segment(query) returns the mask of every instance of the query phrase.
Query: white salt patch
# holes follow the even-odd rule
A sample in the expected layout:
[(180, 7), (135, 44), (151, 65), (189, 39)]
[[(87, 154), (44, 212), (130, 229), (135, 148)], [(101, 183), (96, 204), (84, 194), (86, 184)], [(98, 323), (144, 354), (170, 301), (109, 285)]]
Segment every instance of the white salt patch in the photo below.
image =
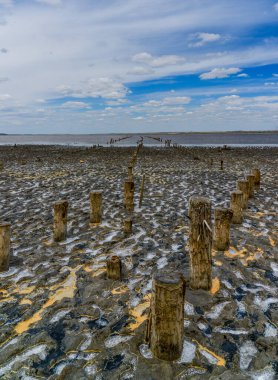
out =
[(143, 295), (149, 292), (152, 288), (152, 280), (149, 280), (145, 286), (143, 287), (141, 291)]
[(228, 281), (223, 279), (222, 281), (221, 279), (222, 284), (223, 284), (229, 289), (233, 289), (233, 288), (232, 284)]
[(4, 375), (12, 370), (13, 365), (16, 363), (25, 361), (25, 360), (34, 355), (35, 355), (39, 356), (40, 360), (44, 360), (46, 358), (47, 354), (47, 345), (43, 344), (36, 346), (18, 355), (17, 355), (5, 365), (0, 367), (0, 376)]
[(194, 315), (194, 306), (191, 304), (187, 302), (185, 302), (184, 306), (184, 310), (185, 314), (190, 315)]
[(273, 303), (278, 303), (278, 298), (276, 298), (272, 297), (265, 300), (264, 300), (258, 296), (256, 296), (254, 300), (254, 304), (260, 307), (265, 313), (268, 309), (270, 304), (271, 305)]
[(273, 368), (271, 367), (267, 367), (261, 370), (255, 371), (249, 373), (251, 377), (252, 380), (275, 380), (275, 372)]
[(218, 318), (226, 305), (230, 303), (230, 301), (228, 301), (215, 305), (210, 312), (206, 313), (206, 317), (213, 319), (214, 319)]
[(191, 343), (190, 341), (184, 340), (183, 348), (181, 356), (177, 363), (181, 364), (182, 363), (191, 363), (195, 357), (196, 348), (195, 344)]
[(166, 257), (163, 257), (158, 260), (157, 261), (157, 265), (158, 269), (162, 269), (163, 268), (167, 265), (168, 261)]
[(53, 316), (49, 322), (52, 323), (54, 323), (58, 321), (70, 312), (70, 309), (66, 310), (63, 310), (58, 312)]
[(92, 339), (92, 337), (90, 333), (86, 333), (85, 335), (85, 339), (86, 338), (82, 344), (82, 345), (78, 348), (82, 351), (87, 349), (91, 343)]
[(274, 262), (271, 262), (270, 265), (274, 276), (278, 278), (278, 264)]
[(277, 289), (273, 287), (268, 286), (261, 283), (254, 283), (255, 286), (260, 287), (264, 289), (273, 294), (276, 294), (277, 293)]
[(203, 331), (207, 329), (208, 325), (207, 325), (203, 323), (198, 323), (197, 325), (201, 331)]
[(235, 276), (240, 279), (244, 279), (244, 278), (240, 271), (236, 270), (238, 271), (234, 271)]
[(147, 254), (145, 259), (148, 260), (152, 260), (156, 255), (153, 253), (149, 253)]
[(9, 341), (1, 346), (1, 350), (3, 347), (7, 348), (9, 346), (16, 344), (19, 340), (19, 338), (17, 337)]
[(245, 311), (246, 313), (246, 308), (244, 303), (239, 301), (236, 301), (238, 308), (238, 312), (244, 313)]
[(116, 336), (112, 336), (106, 339), (104, 343), (107, 348), (111, 348), (114, 347), (119, 344), (130, 340), (132, 337), (133, 336), (128, 336), (114, 335)]
[(142, 356), (147, 359), (152, 359), (153, 357), (153, 355), (148, 345), (146, 344), (142, 344), (139, 346), (139, 350)]
[(57, 366), (55, 370), (55, 374), (60, 375), (63, 370), (69, 363), (65, 362), (66, 363), (62, 363)]
[(216, 364), (218, 361), (218, 359), (216, 358), (211, 354), (205, 350), (199, 349), (199, 352), (207, 359), (210, 364)]
[(243, 343), (239, 350), (240, 356), (240, 369), (243, 370), (247, 370), (253, 358), (256, 354), (258, 351), (257, 349), (252, 341), (247, 341)]
[(19, 269), (11, 267), (8, 271), (0, 273), (0, 278), (4, 278), (9, 277), (13, 275), (19, 271)]
[(85, 370), (86, 374), (91, 376), (96, 375), (96, 374), (98, 371), (98, 369), (96, 365), (87, 365), (86, 367), (85, 365)]
[(188, 327), (191, 323), (192, 322), (188, 320), (184, 320), (184, 327)]
[(27, 270), (20, 271), (17, 276), (16, 276), (12, 279), (16, 282), (18, 282), (21, 278), (28, 277), (32, 277), (35, 275), (33, 274), (27, 269)]
[(270, 323), (266, 322), (265, 324), (265, 328), (264, 335), (266, 337), (276, 337), (277, 335), (277, 330), (275, 326)]
[(227, 329), (215, 328), (214, 331), (217, 332), (218, 332), (226, 334), (237, 335), (244, 335), (248, 334), (248, 331), (247, 331), (243, 329), (239, 329), (235, 330), (231, 329)]

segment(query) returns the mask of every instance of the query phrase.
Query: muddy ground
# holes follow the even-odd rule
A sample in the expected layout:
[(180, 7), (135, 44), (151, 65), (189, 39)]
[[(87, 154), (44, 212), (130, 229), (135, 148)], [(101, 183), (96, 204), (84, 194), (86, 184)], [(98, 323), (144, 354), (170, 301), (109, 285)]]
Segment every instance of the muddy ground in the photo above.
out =
[[(274, 379), (278, 377), (277, 345), (278, 297), (277, 287), (278, 279), (277, 218), (278, 148), (236, 148), (225, 150), (217, 148), (145, 148), (140, 152), (134, 173), (136, 192), (132, 235), (125, 237), (121, 226), (126, 213), (123, 204), (123, 184), (127, 176), (127, 166), (135, 148), (73, 148), (36, 146), (22, 147), (0, 147), (0, 158), (4, 163), (4, 168), (0, 173), (0, 220), (12, 223), (12, 254), (9, 272), (0, 273), (0, 379), (97, 379), (149, 380), (188, 379)], [(189, 197), (193, 195), (202, 195), (210, 198), (213, 206), (227, 206), (236, 182), (255, 167), (260, 167), (262, 175), (262, 184), (250, 201), (242, 225), (233, 225), (231, 231), (231, 248), (224, 252), (213, 251), (213, 286), (210, 292), (186, 290), (185, 317), (184, 323), (185, 335), (184, 347), (181, 359), (171, 364), (155, 359), (143, 340), (151, 293), (152, 274), (160, 269), (181, 272), (188, 278), (189, 263), (188, 242), (189, 221), (187, 217)], [(52, 237), (53, 203), (61, 199), (69, 200), (68, 239), (61, 243), (54, 243)], [(97, 189), (103, 189), (103, 223), (98, 226), (89, 226), (89, 192)], [(124, 262), (124, 278), (121, 282), (106, 279), (105, 267), (106, 257), (117, 254)], [(145, 193), (142, 209), (137, 208), (142, 174), (146, 174)], [(224, 159), (224, 170), (220, 170), (220, 159)]]

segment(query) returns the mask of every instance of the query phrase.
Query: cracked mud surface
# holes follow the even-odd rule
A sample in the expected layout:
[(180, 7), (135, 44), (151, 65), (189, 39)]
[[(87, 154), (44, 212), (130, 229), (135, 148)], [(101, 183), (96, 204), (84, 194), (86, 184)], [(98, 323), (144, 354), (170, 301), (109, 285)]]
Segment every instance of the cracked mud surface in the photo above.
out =
[[(133, 218), (133, 234), (124, 236), (122, 225), (125, 214), (123, 203), (123, 185), (134, 148), (104, 148), (94, 149), (32, 146), (26, 147), (0, 147), (0, 158), (4, 163), (4, 170), (0, 172), (0, 220), (12, 223), (12, 254), (9, 272), (0, 273), (0, 379), (160, 379), (275, 379), (278, 373), (277, 348), (278, 292), (277, 221), (278, 148), (236, 148), (221, 151), (217, 148), (187, 148), (181, 149), (145, 148), (140, 152), (134, 172), (135, 184), (135, 208)], [(232, 225), (230, 250), (223, 252), (213, 251), (213, 286), (210, 292), (186, 290), (185, 315), (185, 338), (182, 356), (177, 362), (167, 363), (155, 359), (144, 342), (144, 331), (150, 303), (152, 276), (159, 269), (181, 272), (188, 278), (189, 267), (188, 240), (189, 222), (187, 215), (189, 198), (193, 195), (202, 195), (210, 198), (213, 206), (229, 206), (230, 191), (234, 190), (236, 181), (256, 167), (260, 167), (262, 176), (261, 187), (249, 201), (242, 225)], [(54, 243), (52, 239), (53, 203), (61, 198), (69, 201), (68, 239), (61, 243)], [(89, 226), (89, 192), (97, 189), (103, 190), (103, 222), (97, 226)], [(105, 279), (106, 257), (119, 254), (124, 264), (124, 277), (122, 282)], [(145, 193), (142, 208), (137, 208), (142, 174), (146, 174)], [(220, 159), (224, 159), (224, 170), (220, 170)], [(210, 167), (211, 157), (214, 161)]]

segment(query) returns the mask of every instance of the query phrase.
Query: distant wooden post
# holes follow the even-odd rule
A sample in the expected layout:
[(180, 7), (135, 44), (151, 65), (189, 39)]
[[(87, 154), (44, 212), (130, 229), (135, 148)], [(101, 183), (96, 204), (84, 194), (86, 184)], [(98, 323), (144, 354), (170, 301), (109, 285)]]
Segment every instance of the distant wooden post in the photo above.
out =
[(0, 170), (1, 172), (4, 168), (4, 164), (3, 161), (0, 161)]
[(133, 181), (133, 167), (134, 166), (130, 165), (128, 167), (128, 177), (130, 181)]
[(92, 191), (90, 194), (90, 223), (101, 223), (102, 217), (102, 196), (103, 192), (98, 190), (99, 191)]
[(190, 229), (189, 237), (190, 253), (190, 287), (193, 289), (202, 289), (209, 290), (212, 284), (211, 271), (211, 255), (212, 241), (211, 218), (211, 203), (209, 199), (201, 197), (191, 197), (189, 201), (189, 207)]
[(259, 169), (257, 168), (256, 168), (252, 170), (252, 174), (253, 174), (255, 178), (254, 185), (255, 183), (255, 188), (259, 188), (260, 186), (261, 178), (261, 174)]
[(139, 204), (139, 208), (141, 208), (144, 194), (145, 177), (145, 174), (143, 174), (142, 179), (140, 193)]
[(224, 161), (222, 159), (221, 161), (221, 170), (223, 170), (223, 165)]
[(132, 231), (132, 219), (125, 219), (124, 222), (124, 230), (125, 234), (130, 234)]
[(54, 205), (54, 241), (59, 242), (65, 240), (67, 236), (67, 220), (68, 202), (64, 200), (57, 202)]
[(224, 251), (228, 249), (230, 244), (230, 226), (233, 214), (233, 213), (230, 209), (220, 208), (215, 208), (215, 214), (214, 235), (214, 239), (213, 244), (215, 249), (220, 251)]
[(111, 258), (107, 259), (106, 263), (107, 267), (107, 278), (116, 280), (120, 280), (121, 278), (121, 271), (122, 267), (120, 258), (117, 256), (112, 256)]
[(212, 168), (213, 164), (213, 158), (211, 158), (210, 161), (210, 165)]
[(250, 174), (246, 176), (246, 178), (249, 183), (249, 198), (253, 198), (254, 194), (255, 178), (255, 176), (251, 174)]
[(243, 192), (238, 190), (234, 190), (236, 191), (231, 192), (231, 196), (230, 207), (233, 212), (232, 223), (237, 224), (241, 224), (243, 220), (242, 204), (243, 202)]
[(153, 278), (151, 305), (149, 321), (148, 320), (146, 335), (146, 340), (149, 345), (152, 352), (155, 357), (162, 360), (173, 361), (179, 358), (183, 349), (184, 327), (184, 307), (185, 281), (179, 274), (175, 273), (168, 274), (166, 273), (158, 273)]
[(2, 222), (1, 224), (0, 222), (0, 272), (1, 272), (9, 270), (10, 252), (10, 244), (11, 228), (11, 224), (6, 222)]
[(134, 209), (134, 182), (132, 181), (126, 181), (124, 185), (124, 186), (125, 206), (128, 211), (133, 211)]
[(243, 195), (243, 200), (242, 205), (243, 209), (247, 208), (248, 201), (249, 195), (249, 182), (246, 180), (238, 180), (237, 183), (237, 189), (241, 191), (242, 191)]

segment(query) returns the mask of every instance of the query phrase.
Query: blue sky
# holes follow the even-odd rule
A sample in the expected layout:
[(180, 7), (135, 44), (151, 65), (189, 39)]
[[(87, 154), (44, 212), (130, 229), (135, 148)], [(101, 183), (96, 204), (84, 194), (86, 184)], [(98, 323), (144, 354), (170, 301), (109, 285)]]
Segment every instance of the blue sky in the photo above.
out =
[(151, 0), (78, 0), (0, 0), (0, 133), (86, 133), (184, 131), (263, 130), (278, 129), (278, 2), (271, 0)]

